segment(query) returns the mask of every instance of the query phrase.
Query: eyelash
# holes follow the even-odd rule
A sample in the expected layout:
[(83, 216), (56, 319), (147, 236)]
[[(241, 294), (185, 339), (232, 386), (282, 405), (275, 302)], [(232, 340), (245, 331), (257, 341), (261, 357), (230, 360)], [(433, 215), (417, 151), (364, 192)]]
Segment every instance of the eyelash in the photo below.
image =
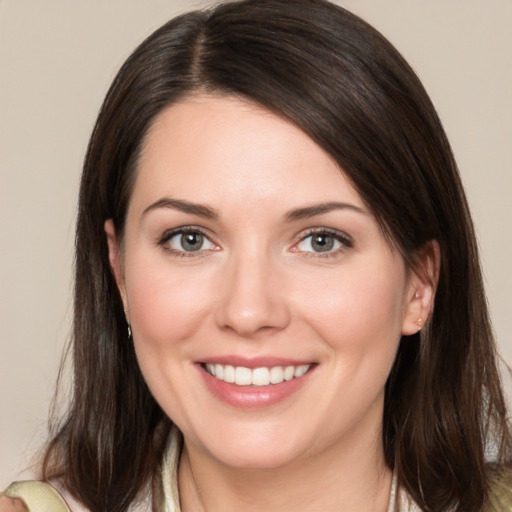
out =
[(306, 251), (300, 251), (302, 257), (309, 258), (331, 258), (339, 256), (344, 251), (353, 247), (354, 245), (354, 240), (346, 233), (334, 229), (324, 228), (312, 228), (300, 237), (299, 241), (295, 243), (291, 250), (294, 252), (300, 252), (296, 249), (298, 245), (306, 240), (310, 237), (324, 235), (331, 237), (336, 241), (340, 243), (342, 246), (336, 249), (324, 252)]
[(161, 236), (157, 242), (157, 245), (161, 247), (166, 251), (179, 258), (195, 257), (196, 258), (204, 256), (205, 249), (196, 251), (192, 251), (178, 250), (173, 248), (169, 245), (169, 241), (174, 237), (178, 235), (199, 234), (212, 244), (215, 245), (211, 240), (210, 236), (203, 230), (201, 228), (193, 226), (186, 226), (167, 231)]
[[(292, 252), (300, 252), (301, 256), (305, 258), (329, 258), (336, 257), (345, 250), (354, 246), (354, 240), (347, 234), (337, 230), (326, 228), (312, 228), (300, 237), (299, 241), (294, 244), (291, 249)], [(202, 249), (195, 251), (176, 250), (169, 245), (169, 241), (174, 237), (178, 235), (195, 234), (200, 234), (210, 243), (215, 245), (211, 240), (209, 235), (201, 228), (194, 226), (186, 226), (166, 231), (158, 240), (156, 244), (176, 257), (203, 257), (205, 252), (212, 249)], [(324, 252), (308, 251), (301, 251), (297, 249), (298, 245), (314, 235), (318, 236), (325, 235), (331, 237), (336, 241), (340, 243), (342, 247)]]

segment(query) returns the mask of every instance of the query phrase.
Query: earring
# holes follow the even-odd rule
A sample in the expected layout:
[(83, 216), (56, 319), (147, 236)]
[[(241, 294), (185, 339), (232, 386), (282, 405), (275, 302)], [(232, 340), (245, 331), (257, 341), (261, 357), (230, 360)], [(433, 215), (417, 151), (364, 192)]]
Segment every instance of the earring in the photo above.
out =
[(417, 319), (415, 323), (418, 327), (418, 331), (420, 331), (421, 330), (423, 321), (421, 317)]
[(127, 325), (127, 329), (128, 339), (130, 339), (132, 338), (132, 334), (131, 325), (128, 319), (128, 316), (126, 310), (124, 310), (125, 316), (125, 320)]

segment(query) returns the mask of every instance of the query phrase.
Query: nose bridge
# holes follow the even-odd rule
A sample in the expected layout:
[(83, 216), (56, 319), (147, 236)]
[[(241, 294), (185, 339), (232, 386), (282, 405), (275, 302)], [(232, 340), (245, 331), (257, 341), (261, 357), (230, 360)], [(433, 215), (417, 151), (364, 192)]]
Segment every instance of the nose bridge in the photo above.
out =
[(279, 330), (286, 326), (289, 320), (289, 313), (285, 298), (281, 292), (283, 280), (279, 272), (279, 266), (271, 254), (260, 247), (249, 248), (247, 246), (239, 251), (233, 252), (228, 258), (222, 280), (217, 311), (217, 321), (220, 327), (230, 329), (243, 336), (250, 336), (264, 330)]

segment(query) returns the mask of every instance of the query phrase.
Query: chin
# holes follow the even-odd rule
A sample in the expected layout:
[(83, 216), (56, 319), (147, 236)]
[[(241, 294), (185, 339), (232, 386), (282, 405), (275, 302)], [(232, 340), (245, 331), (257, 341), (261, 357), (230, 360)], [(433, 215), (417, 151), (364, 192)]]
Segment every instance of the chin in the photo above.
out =
[(293, 463), (297, 458), (297, 453), (293, 453), (281, 451), (277, 451), (273, 449), (260, 449), (237, 451), (231, 451), (228, 453), (223, 453), (211, 454), (226, 466), (242, 470), (271, 470), (281, 468)]
[(245, 424), (244, 428), (230, 428), (225, 426), (221, 432), (210, 431), (210, 435), (203, 442), (203, 450), (209, 451), (210, 456), (227, 466), (242, 469), (274, 469), (288, 465), (305, 454), (311, 446), (311, 442), (301, 438), (298, 431), (291, 433), (289, 428), (262, 425), (249, 427)]

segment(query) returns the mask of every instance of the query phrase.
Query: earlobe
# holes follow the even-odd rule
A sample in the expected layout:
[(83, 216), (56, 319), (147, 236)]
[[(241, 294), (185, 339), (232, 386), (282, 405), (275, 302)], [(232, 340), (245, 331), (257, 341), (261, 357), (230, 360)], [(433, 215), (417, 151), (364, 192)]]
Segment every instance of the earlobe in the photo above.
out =
[(109, 254), (109, 262), (125, 309), (127, 308), (126, 299), (124, 279), (123, 273), (121, 249), (113, 221), (112, 219), (108, 219), (103, 226), (106, 234)]
[(420, 331), (424, 326), (428, 320), (433, 310), (441, 262), (439, 243), (432, 239), (417, 253), (415, 268), (411, 270), (407, 301), (408, 301), (404, 316), (402, 327), (402, 335), (411, 335)]

